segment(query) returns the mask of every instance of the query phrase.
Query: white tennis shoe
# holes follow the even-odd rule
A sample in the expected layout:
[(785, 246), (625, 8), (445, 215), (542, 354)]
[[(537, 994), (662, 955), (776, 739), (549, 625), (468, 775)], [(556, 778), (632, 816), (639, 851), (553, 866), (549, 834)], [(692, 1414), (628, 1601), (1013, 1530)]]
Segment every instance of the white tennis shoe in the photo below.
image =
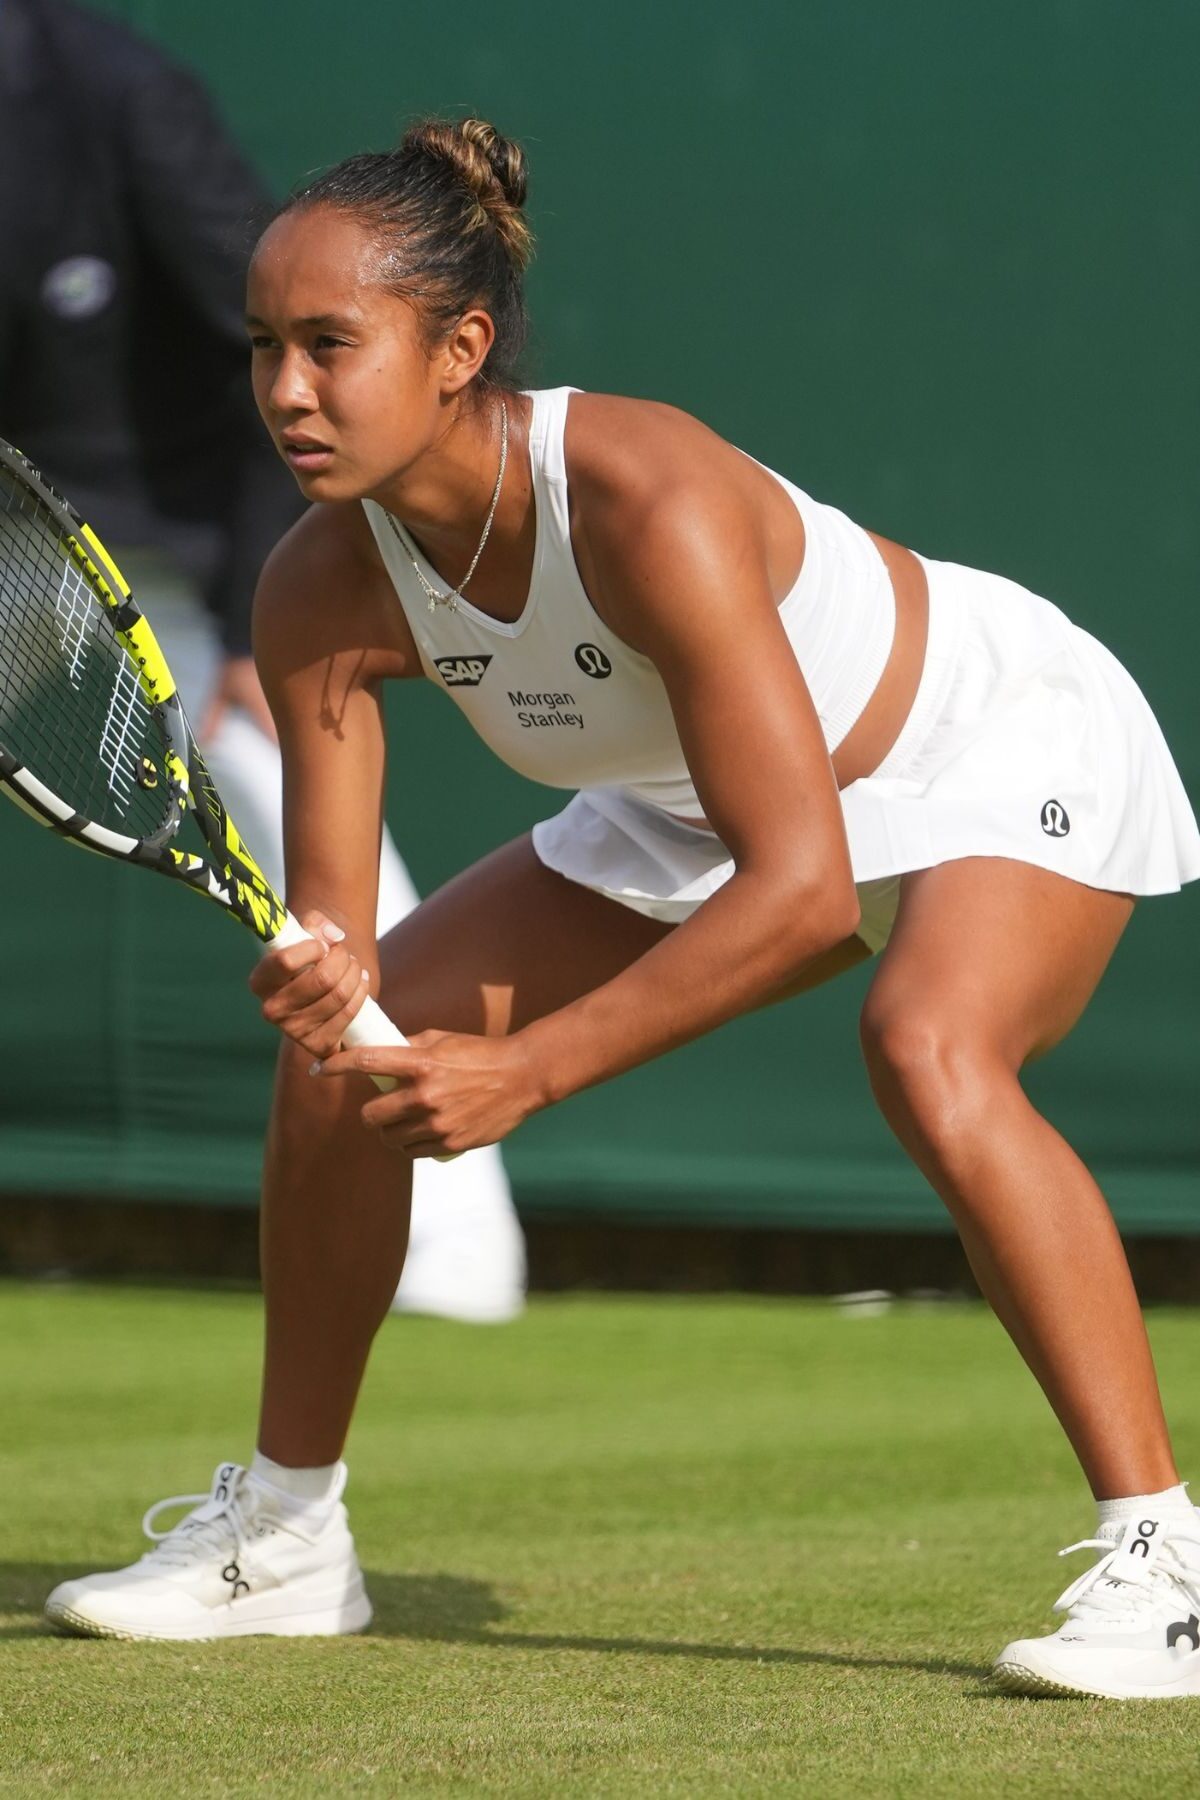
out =
[(1061, 1595), (1055, 1608), (1068, 1616), (1057, 1631), (1047, 1636), (1014, 1642), (1002, 1652), (993, 1669), (993, 1683), (1008, 1692), (1032, 1695), (1095, 1695), (1114, 1698), (1176, 1698), (1200, 1694), (1200, 1517), (1132, 1518), (1119, 1538), (1100, 1536), (1069, 1547), (1062, 1555), (1084, 1548), (1102, 1551), (1103, 1556)]
[[(126, 1639), (194, 1640), (246, 1635), (319, 1635), (361, 1632), (373, 1616), (340, 1497), (345, 1485), (344, 1465), (330, 1506), (318, 1509), (290, 1506), (239, 1465), (226, 1463), (217, 1467), (209, 1494), (180, 1496), (159, 1502), (144, 1515), (143, 1530), (156, 1546), (128, 1568), (69, 1580), (54, 1588), (44, 1610), (51, 1625), (75, 1634)], [(155, 1529), (155, 1520), (166, 1508), (200, 1502), (178, 1525), (162, 1533)]]

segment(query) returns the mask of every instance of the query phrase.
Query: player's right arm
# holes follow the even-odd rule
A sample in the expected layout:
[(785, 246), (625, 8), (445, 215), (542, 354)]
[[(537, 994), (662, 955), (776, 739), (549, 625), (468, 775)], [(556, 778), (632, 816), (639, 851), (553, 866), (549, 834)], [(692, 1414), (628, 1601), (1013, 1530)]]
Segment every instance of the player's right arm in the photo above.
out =
[[(374, 993), (379, 985), (375, 927), (385, 773), (382, 680), (421, 675), (419, 656), (361, 510), (356, 506), (316, 506), (295, 525), (268, 559), (255, 597), (254, 655), (279, 736), (284, 778), (283, 806), (287, 901), (291, 910), (318, 939), (264, 957), (251, 976), (251, 987), (263, 1001), (264, 1016), (317, 1057), (333, 1050), (365, 995), (359, 969), (367, 970)], [(330, 942), (338, 929), (345, 939)]]

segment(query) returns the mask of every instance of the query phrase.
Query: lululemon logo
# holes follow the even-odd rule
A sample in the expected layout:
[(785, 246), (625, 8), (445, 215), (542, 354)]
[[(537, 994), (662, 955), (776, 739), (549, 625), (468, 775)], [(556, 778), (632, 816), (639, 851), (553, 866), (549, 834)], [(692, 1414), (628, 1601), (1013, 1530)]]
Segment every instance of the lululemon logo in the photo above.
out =
[(1041, 811), (1041, 825), (1044, 832), (1048, 835), (1056, 837), (1065, 837), (1070, 832), (1070, 822), (1065, 809), (1059, 801), (1051, 799), (1046, 802)]
[(607, 678), (612, 672), (612, 663), (602, 650), (590, 643), (581, 643), (574, 649), (574, 659), (581, 670), (590, 677), (597, 679)]

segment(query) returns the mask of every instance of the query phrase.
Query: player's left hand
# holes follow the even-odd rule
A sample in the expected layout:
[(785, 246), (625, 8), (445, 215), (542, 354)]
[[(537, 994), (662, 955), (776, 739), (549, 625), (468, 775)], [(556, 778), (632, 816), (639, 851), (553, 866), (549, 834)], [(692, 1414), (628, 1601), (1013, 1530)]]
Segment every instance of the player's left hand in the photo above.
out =
[(499, 1141), (548, 1102), (536, 1069), (519, 1036), (493, 1038), (428, 1030), (415, 1036), (408, 1047), (370, 1047), (340, 1050), (313, 1065), (312, 1073), (322, 1079), (357, 1073), (390, 1077), (397, 1085), (393, 1091), (376, 1096), (362, 1107), (363, 1123), (378, 1130), (385, 1144), (414, 1158), (447, 1156)]

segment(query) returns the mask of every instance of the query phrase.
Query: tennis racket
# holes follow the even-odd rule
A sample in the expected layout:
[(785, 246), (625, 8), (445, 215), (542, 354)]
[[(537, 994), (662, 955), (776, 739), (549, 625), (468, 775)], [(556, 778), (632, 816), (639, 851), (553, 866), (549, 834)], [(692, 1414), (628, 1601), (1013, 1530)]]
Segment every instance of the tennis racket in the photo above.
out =
[[(283, 948), (310, 937), (270, 886), (221, 802), (189, 725), (167, 663), (125, 580), (95, 534), (20, 453), (0, 439), (0, 788), (28, 815), (73, 845), (157, 872), (224, 908), (267, 948)], [(350, 1045), (405, 1045), (407, 1041), (369, 996), (343, 1035)], [(182, 848), (176, 841), (189, 816), (197, 830), (201, 849)], [(375, 1083), (386, 1092), (396, 1083), (383, 1075)]]

